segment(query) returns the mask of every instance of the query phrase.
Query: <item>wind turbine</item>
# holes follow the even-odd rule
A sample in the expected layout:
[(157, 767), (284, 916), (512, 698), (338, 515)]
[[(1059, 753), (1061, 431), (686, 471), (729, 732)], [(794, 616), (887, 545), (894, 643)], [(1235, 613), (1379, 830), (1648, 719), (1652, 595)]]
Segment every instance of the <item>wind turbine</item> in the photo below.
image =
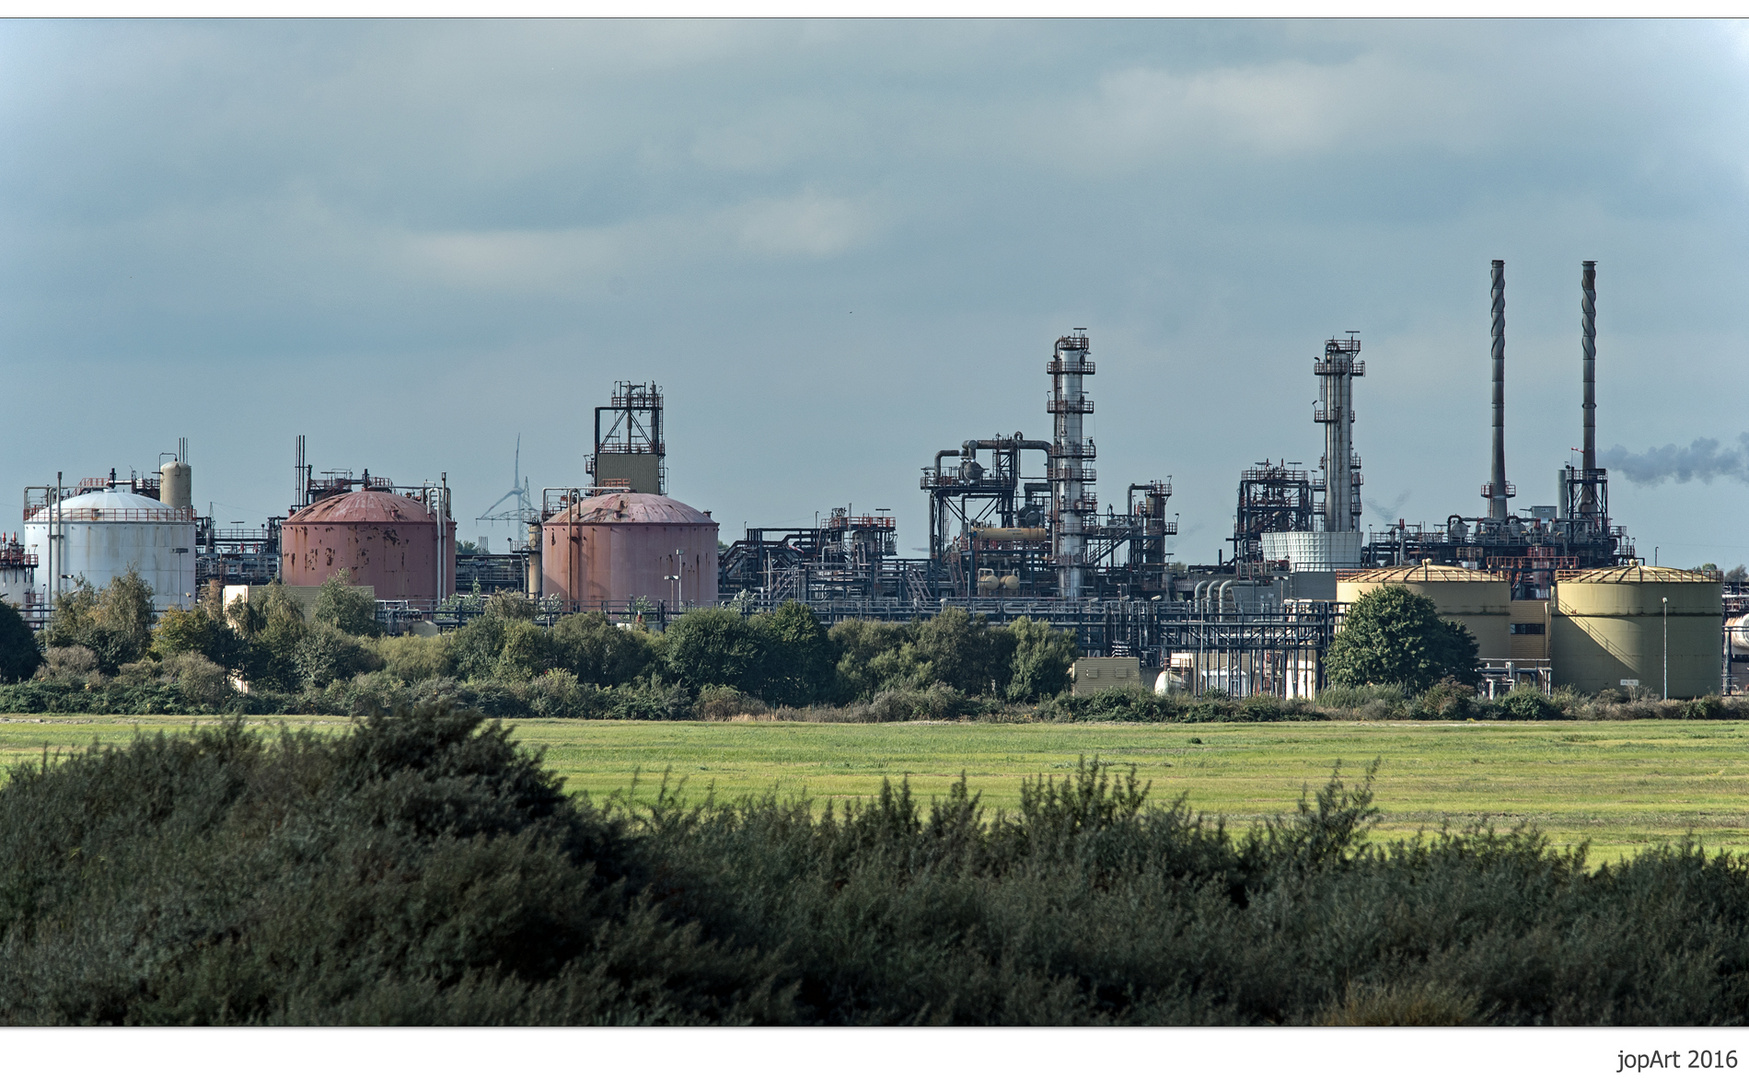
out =
[[(520, 474), (520, 433), (517, 438), (512, 488), (488, 508), (486, 512), (476, 517), (476, 523), (491, 521), (513, 522), (520, 525), (535, 519), (536, 511), (529, 497), (528, 479)], [(499, 511), (498, 508), (514, 498), (516, 502), (514, 508)]]

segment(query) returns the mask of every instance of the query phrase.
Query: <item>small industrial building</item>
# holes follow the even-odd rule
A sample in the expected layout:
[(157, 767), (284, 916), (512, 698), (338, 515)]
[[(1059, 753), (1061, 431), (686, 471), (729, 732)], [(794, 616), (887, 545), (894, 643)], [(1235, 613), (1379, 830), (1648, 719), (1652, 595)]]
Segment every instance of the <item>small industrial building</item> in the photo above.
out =
[(1074, 696), (1090, 696), (1106, 689), (1134, 689), (1148, 685), (1143, 679), (1138, 657), (1081, 657), (1074, 662), (1072, 670), (1072, 692)]

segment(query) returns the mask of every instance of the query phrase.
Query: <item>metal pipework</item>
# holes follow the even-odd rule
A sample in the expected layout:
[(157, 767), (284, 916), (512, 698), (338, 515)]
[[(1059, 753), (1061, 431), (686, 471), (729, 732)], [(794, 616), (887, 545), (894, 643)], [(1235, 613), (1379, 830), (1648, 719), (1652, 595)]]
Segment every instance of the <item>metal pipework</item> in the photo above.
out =
[(1046, 440), (1026, 440), (1018, 431), (1013, 439), (990, 439), (968, 440), (968, 445), (974, 444), (978, 449), (1002, 449), (1035, 450), (1051, 452), (1054, 444)]
[(1594, 516), (1598, 509), (1596, 485), (1595, 412), (1595, 261), (1582, 261), (1582, 325), (1583, 403), (1582, 482), (1578, 512), (1581, 517)]
[(1504, 260), (1492, 260), (1491, 289), (1492, 428), (1491, 477), (1485, 493), (1488, 500), (1488, 518), (1502, 522), (1509, 514), (1508, 498), (1511, 493), (1507, 484), (1504, 457)]

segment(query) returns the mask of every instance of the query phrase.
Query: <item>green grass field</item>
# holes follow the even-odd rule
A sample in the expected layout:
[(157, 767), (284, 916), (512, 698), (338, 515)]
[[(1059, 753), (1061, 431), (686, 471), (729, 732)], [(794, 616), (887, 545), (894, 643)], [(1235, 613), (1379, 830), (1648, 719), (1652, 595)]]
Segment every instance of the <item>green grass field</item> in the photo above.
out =
[[(990, 807), (1015, 807), (1022, 778), (1071, 771), (1081, 755), (1137, 770), (1159, 798), (1188, 793), (1192, 807), (1239, 824), (1291, 808), (1304, 786), (1320, 787), (1339, 758), (1350, 776), (1381, 758), (1375, 793), (1384, 817), (1374, 836), (1384, 838), (1486, 815), (1503, 825), (1528, 820), (1560, 843), (1592, 840), (1592, 864), (1691, 833), (1710, 848), (1749, 850), (1749, 724), (1729, 721), (1524, 722), (1502, 723), (1354, 722), (1180, 725), (911, 723), (892, 725), (521, 720), (514, 723), (523, 742), (547, 748), (547, 762), (566, 777), (570, 790), (600, 796), (629, 786), (635, 771), (643, 773), (637, 791), (653, 791), (665, 768), (689, 798), (780, 792), (838, 799), (875, 794), (883, 777), (909, 776), (915, 793), (943, 794), (962, 769)], [(65, 752), (96, 741), (126, 741), (136, 731), (185, 729), (188, 718), (55, 718), (0, 722), (0, 762)], [(346, 720), (296, 717), (283, 722), (340, 731)]]

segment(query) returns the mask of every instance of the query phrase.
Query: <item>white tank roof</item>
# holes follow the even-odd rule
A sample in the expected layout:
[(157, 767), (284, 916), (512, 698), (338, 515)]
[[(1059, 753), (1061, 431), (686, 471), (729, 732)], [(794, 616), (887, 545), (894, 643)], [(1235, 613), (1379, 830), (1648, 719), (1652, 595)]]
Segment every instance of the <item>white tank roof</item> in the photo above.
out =
[[(116, 489), (107, 489), (85, 493), (64, 499), (59, 503), (62, 513), (79, 510), (156, 510), (161, 511), (170, 509), (167, 505), (159, 501), (129, 491)], [(33, 513), (30, 520), (47, 520), (46, 507)]]

